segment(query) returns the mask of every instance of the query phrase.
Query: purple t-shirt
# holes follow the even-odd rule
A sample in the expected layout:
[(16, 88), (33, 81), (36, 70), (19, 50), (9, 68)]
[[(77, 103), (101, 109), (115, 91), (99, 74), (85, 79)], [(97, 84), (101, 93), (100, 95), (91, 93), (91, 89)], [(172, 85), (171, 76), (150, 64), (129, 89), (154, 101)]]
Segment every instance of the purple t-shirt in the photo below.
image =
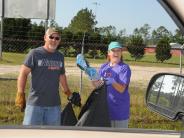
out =
[(112, 120), (125, 120), (129, 118), (130, 111), (130, 98), (128, 89), (131, 75), (131, 71), (129, 66), (126, 64), (122, 62), (119, 62), (118, 64), (113, 67), (110, 66), (109, 63), (107, 63), (103, 64), (99, 70), (99, 75), (105, 79), (110, 77), (115, 79), (114, 80), (118, 83), (128, 85), (123, 93), (118, 92), (112, 85), (108, 85), (107, 88), (107, 98), (109, 110), (110, 118)]

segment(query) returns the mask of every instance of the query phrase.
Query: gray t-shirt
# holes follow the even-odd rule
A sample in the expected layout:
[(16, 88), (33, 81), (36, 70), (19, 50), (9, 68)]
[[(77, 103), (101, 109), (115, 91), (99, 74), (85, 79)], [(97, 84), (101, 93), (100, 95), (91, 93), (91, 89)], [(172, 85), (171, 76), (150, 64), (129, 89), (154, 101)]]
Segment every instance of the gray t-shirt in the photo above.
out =
[(31, 82), (30, 91), (28, 99), (28, 103), (29, 105), (42, 106), (56, 106), (61, 104), (60, 100), (59, 91), (59, 77), (60, 75), (65, 73), (64, 62), (64, 57), (61, 53), (57, 51), (53, 53), (50, 53), (46, 51), (43, 47), (38, 47), (38, 48), (31, 50), (27, 56), (27, 57), (24, 62), (24, 65), (30, 68), (31, 68)]

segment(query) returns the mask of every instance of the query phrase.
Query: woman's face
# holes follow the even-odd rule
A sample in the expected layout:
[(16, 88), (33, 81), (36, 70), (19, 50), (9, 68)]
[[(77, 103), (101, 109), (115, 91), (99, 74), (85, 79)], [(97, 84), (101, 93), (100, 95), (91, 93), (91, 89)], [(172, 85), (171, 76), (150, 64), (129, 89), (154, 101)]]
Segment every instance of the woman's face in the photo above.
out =
[(110, 49), (112, 50), (108, 51), (108, 55), (110, 60), (110, 62), (114, 63), (118, 63), (121, 59), (122, 53), (122, 49), (120, 48), (113, 48), (115, 49)]

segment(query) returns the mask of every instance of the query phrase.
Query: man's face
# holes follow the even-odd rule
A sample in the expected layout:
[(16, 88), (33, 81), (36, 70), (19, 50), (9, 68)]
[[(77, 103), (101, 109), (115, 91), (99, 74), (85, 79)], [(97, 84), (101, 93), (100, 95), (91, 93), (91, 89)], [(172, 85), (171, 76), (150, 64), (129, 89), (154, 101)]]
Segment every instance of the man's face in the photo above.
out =
[(47, 35), (46, 33), (45, 38), (45, 42), (47, 46), (49, 49), (49, 50), (54, 51), (56, 50), (60, 42), (60, 38), (61, 39), (58, 33), (54, 33), (50, 35)]

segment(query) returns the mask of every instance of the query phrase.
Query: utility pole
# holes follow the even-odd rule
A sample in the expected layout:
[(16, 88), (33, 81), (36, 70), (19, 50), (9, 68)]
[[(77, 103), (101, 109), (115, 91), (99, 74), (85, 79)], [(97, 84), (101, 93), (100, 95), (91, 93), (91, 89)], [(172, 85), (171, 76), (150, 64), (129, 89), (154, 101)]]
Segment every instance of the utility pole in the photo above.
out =
[[(95, 5), (95, 18), (97, 18), (97, 6), (100, 6), (100, 3), (96, 2), (91, 3)], [(94, 28), (94, 33), (95, 31), (95, 26)]]

